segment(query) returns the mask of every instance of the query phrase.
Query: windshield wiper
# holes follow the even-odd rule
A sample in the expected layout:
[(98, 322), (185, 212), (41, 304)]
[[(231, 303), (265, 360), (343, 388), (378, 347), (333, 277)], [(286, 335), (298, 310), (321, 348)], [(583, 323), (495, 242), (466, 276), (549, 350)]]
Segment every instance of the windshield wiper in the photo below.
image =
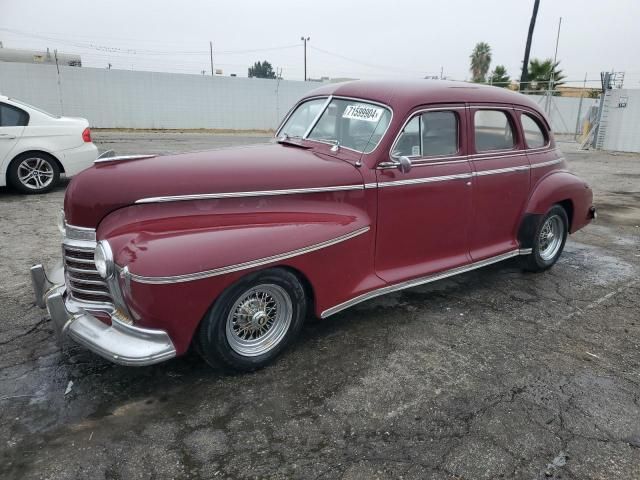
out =
[[(302, 144), (295, 141), (290, 136), (285, 133), (276, 139), (279, 144), (284, 144), (294, 146), (305, 149), (309, 149), (310, 147), (303, 145)], [(300, 137), (292, 137), (295, 139), (303, 139)]]

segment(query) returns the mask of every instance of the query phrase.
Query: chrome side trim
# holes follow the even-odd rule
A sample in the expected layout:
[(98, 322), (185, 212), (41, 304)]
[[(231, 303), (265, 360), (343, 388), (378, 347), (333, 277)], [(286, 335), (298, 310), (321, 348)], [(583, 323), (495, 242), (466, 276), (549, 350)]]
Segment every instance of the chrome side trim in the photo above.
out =
[(493, 257), (442, 272), (390, 285), (362, 294), (326, 310), (321, 313), (321, 318), (326, 318), (345, 309), (362, 302), (382, 295), (432, 282), (476, 269), (514, 257), (525, 254), (523, 250), (518, 249)]
[(430, 177), (415, 179), (402, 180), (385, 182), (378, 182), (378, 188), (416, 184), (438, 182), (475, 177), (508, 173), (518, 171), (522, 171), (549, 166), (560, 163), (565, 160), (563, 156), (560, 158), (540, 163), (498, 169), (486, 170), (482, 170), (468, 173), (453, 175)]
[(463, 174), (449, 175), (443, 176), (429, 177), (413, 179), (392, 181), (386, 182), (382, 182), (378, 183), (378, 187), (382, 188), (384, 187), (388, 187), (417, 184), (439, 182), (453, 180), (458, 179), (462, 179), (471, 178), (473, 175), (473, 173), (465, 173)]
[(473, 176), (482, 176), (498, 174), (514, 172), (516, 171), (529, 170), (531, 166), (527, 165), (511, 167), (506, 168), (487, 170), (485, 170), (474, 172)]
[(345, 241), (368, 232), (371, 226), (367, 226), (344, 235), (322, 242), (316, 244), (291, 251), (237, 264), (227, 266), (205, 271), (173, 276), (157, 277), (148, 277), (130, 273), (131, 280), (139, 283), (150, 284), (167, 284), (187, 282), (217, 276), (248, 269), (287, 259), (322, 249)]
[(556, 164), (563, 162), (565, 159), (564, 157), (560, 157), (560, 158), (544, 162), (539, 163), (531, 164), (531, 168), (533, 169), (535, 168), (539, 168)]
[(378, 184), (374, 182), (375, 183), (368, 183), (364, 185), (365, 190), (366, 189), (369, 189), (378, 188)]
[[(469, 155), (469, 158), (473, 160), (490, 160), (504, 158), (508, 158), (522, 156), (526, 155), (527, 151), (523, 150), (514, 150), (511, 149), (507, 150), (500, 150), (488, 151)], [(509, 153), (495, 154), (498, 152), (511, 152)]]
[(323, 187), (319, 187), (292, 189), (256, 191), (218, 193), (181, 195), (153, 197), (143, 198), (135, 201), (136, 204), (167, 202), (197, 200), (235, 198), (265, 196), (273, 196), (312, 193), (318, 193), (340, 191), (361, 190), (365, 189), (364, 185), (359, 184), (355, 185), (347, 185)]
[[(426, 157), (408, 156), (412, 163), (413, 168), (425, 166), (455, 164), (468, 162), (467, 156), (455, 155), (453, 156), (440, 156)], [(383, 161), (377, 165), (376, 169), (380, 170), (391, 169), (397, 169), (397, 164), (395, 163)]]
[(109, 157), (102, 158), (98, 158), (94, 160), (94, 164), (111, 162), (118, 161), (130, 160), (139, 159), (143, 159), (155, 157), (159, 155), (151, 154), (142, 154), (138, 155), (125, 155)]

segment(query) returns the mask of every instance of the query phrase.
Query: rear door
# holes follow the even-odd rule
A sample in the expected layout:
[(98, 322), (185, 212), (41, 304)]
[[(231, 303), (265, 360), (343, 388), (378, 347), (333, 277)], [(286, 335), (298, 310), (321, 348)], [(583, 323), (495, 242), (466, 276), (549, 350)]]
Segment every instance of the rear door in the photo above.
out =
[(0, 165), (3, 165), (2, 172), (6, 170), (4, 163), (14, 158), (11, 154), (24, 131), (25, 126), (28, 124), (29, 116), (25, 111), (7, 103), (0, 102)]
[(495, 256), (518, 248), (517, 233), (523, 210), (529, 193), (530, 177), (530, 165), (520, 137), (515, 111), (511, 105), (494, 105), (474, 105), (469, 107), (470, 130), (468, 135), (471, 162), (474, 173), (473, 190), (473, 209), (470, 236), (470, 256), (476, 261)]

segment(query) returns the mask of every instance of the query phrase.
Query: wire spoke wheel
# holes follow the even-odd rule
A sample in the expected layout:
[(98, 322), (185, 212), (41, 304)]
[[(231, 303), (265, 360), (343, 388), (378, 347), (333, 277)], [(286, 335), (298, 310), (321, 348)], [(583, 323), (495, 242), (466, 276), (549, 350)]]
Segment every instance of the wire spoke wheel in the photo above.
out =
[(274, 284), (261, 284), (253, 287), (241, 294), (232, 306), (227, 317), (226, 326), (226, 335), (230, 348), (242, 356), (257, 356), (265, 354), (277, 346), (286, 334), (292, 321), (293, 309), (291, 298), (284, 288)]
[(54, 178), (54, 171), (52, 166), (47, 160), (36, 157), (26, 158), (20, 162), (17, 168), (17, 173), (18, 179), (23, 186), (32, 190), (40, 190), (49, 186), (52, 182)]
[(553, 215), (548, 218), (543, 225), (538, 236), (539, 255), (543, 260), (548, 261), (554, 258), (561, 247), (563, 240), (563, 220), (557, 215)]

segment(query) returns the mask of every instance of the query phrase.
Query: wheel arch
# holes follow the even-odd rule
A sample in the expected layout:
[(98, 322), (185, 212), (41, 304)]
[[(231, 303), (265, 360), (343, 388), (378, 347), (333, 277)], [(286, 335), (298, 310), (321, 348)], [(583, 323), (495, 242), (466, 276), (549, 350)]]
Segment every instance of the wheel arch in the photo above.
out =
[(576, 221), (576, 212), (587, 209), (586, 205), (591, 205), (591, 200), (588, 198), (591, 194), (589, 189), (585, 182), (576, 176), (566, 171), (556, 171), (550, 173), (541, 179), (533, 188), (525, 209), (523, 222), (528, 216), (535, 215), (541, 216), (554, 205), (560, 205), (567, 214), (570, 234), (574, 232), (580, 227)]
[(569, 198), (557, 202), (557, 205), (559, 205), (564, 208), (565, 211), (567, 215), (569, 230), (570, 231), (572, 230), (574, 214), (574, 210), (573, 201)]

